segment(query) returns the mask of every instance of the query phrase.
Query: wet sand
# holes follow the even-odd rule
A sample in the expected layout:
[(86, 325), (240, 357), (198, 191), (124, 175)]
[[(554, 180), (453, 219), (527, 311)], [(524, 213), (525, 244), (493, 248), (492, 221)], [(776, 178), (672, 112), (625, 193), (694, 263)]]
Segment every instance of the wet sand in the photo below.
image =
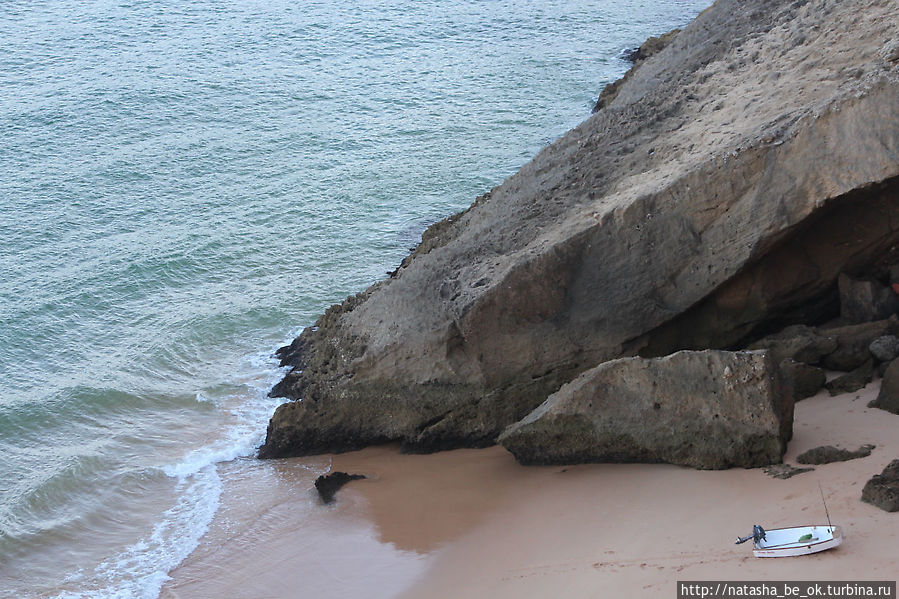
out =
[[(444, 597), (674, 597), (677, 580), (895, 580), (895, 549), (899, 544), (899, 514), (888, 514), (859, 500), (864, 483), (899, 454), (899, 416), (865, 406), (878, 389), (876, 382), (862, 391), (830, 398), (825, 392), (796, 404), (794, 436), (784, 460), (795, 465), (798, 453), (826, 443), (853, 450), (868, 442), (878, 446), (868, 458), (819, 466), (787, 480), (774, 479), (760, 470), (697, 471), (663, 464), (603, 464), (562, 467), (521, 467), (504, 449), (462, 450), (431, 455), (401, 455), (395, 447), (380, 447), (342, 455), (268, 462), (248, 460), (229, 465), (222, 508), (202, 545), (172, 576), (161, 597), (401, 597), (405, 599)], [(788, 559), (752, 558), (750, 544), (734, 545), (735, 536), (749, 534), (756, 522), (768, 528), (827, 522), (817, 483), (822, 483), (832, 521), (844, 528), (843, 546), (817, 555)], [(321, 505), (311, 489), (315, 476), (330, 469), (364, 473), (371, 478), (352, 482), (339, 491), (335, 505)]]

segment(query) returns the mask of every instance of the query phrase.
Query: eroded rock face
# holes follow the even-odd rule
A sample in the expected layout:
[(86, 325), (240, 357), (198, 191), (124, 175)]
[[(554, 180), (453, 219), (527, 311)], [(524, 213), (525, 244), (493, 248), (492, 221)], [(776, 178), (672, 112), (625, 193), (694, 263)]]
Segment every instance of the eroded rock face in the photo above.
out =
[(839, 272), (863, 276), (898, 261), (899, 231), (899, 68), (882, 49), (899, 28), (899, 15), (891, 2), (808, 2), (719, 0), (654, 56), (642, 61), (608, 105), (543, 151), (518, 172), (464, 211), (429, 228), (418, 248), (389, 279), (331, 309), (280, 355), (294, 369), (274, 390), (275, 395), (303, 400), (278, 407), (259, 455), (271, 457), (345, 450), (391, 439), (414, 451), (485, 445), (584, 370), (625, 355), (663, 355), (683, 348), (728, 348), (758, 330), (832, 308)]
[(554, 394), (524, 419), (508, 428), (498, 440), (523, 464), (562, 464), (588, 462), (665, 462), (705, 469), (718, 469), (736, 466), (755, 467), (780, 462), (792, 431), (793, 399), (781, 380), (774, 360), (764, 352), (682, 351), (667, 357), (654, 359), (628, 358), (610, 361), (585, 372)]
[(663, 50), (681, 30), (675, 29), (659, 36), (652, 36), (637, 48), (625, 51), (624, 55), (625, 59), (630, 61), (634, 64), (621, 79), (607, 84), (600, 93), (599, 97), (592, 110), (595, 113), (611, 104), (623, 86), (636, 71), (638, 64)]

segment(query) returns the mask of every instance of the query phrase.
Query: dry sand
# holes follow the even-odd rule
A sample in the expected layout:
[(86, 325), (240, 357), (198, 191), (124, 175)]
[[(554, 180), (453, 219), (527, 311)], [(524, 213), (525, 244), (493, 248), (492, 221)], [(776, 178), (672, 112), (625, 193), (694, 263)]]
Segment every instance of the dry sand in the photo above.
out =
[[(853, 450), (868, 442), (878, 446), (868, 458), (821, 466), (787, 480), (772, 479), (761, 470), (697, 471), (669, 465), (585, 465), (566, 467), (521, 467), (503, 449), (461, 450), (431, 455), (400, 455), (393, 446), (317, 458), (232, 464), (222, 509), (201, 547), (173, 573), (162, 597), (401, 597), (405, 599), (457, 597), (675, 597), (677, 580), (895, 580), (899, 571), (896, 549), (899, 544), (899, 513), (888, 514), (859, 500), (863, 484), (899, 454), (899, 416), (865, 406), (878, 390), (876, 382), (860, 392), (831, 398), (825, 392), (796, 405), (794, 436), (784, 461), (795, 464), (798, 453), (828, 443)], [(817, 483), (822, 483), (832, 521), (844, 528), (843, 546), (817, 555), (786, 559), (753, 559), (750, 544), (734, 545), (735, 536), (749, 534), (756, 522), (768, 528), (827, 522)], [(334, 506), (320, 505), (311, 490), (313, 478), (329, 468), (371, 475), (371, 480), (355, 481), (342, 489)]]

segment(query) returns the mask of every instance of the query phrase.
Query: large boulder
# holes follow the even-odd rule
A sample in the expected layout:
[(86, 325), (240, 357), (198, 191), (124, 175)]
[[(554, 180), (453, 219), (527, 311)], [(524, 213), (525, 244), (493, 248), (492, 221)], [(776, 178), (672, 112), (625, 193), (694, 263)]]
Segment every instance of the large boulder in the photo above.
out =
[(293, 369), (272, 392), (293, 400), (277, 409), (259, 455), (271, 457), (344, 450), (385, 441), (400, 441), (410, 452), (486, 444), (584, 370), (626, 355), (662, 356), (680, 349), (727, 348), (784, 324), (828, 317), (836, 303), (837, 275), (884, 276), (883, 269), (897, 262), (899, 207), (899, 65), (883, 49), (899, 29), (899, 14), (892, 2), (758, 0), (719, 0), (652, 57), (642, 61), (608, 105), (545, 149), (502, 184), (479, 198), (470, 208), (431, 227), (411, 256), (387, 279), (330, 310), (279, 355)]
[(764, 352), (682, 351), (667, 357), (654, 359), (626, 358), (607, 362), (585, 372), (554, 394), (524, 419), (510, 426), (498, 440), (523, 464), (560, 464), (590, 462), (665, 462), (705, 469), (718, 469), (736, 466), (755, 467), (780, 462), (792, 431), (793, 399), (779, 378), (775, 361)]

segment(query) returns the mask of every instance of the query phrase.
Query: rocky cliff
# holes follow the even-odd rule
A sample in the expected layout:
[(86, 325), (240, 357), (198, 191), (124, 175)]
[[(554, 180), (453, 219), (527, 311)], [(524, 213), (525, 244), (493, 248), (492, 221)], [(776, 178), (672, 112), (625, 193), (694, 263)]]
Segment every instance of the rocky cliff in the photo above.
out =
[(681, 349), (726, 348), (761, 336), (786, 323), (814, 323), (832, 315), (838, 274), (875, 275), (899, 260), (899, 24), (895, 0), (717, 1), (655, 55), (639, 62), (606, 105), (464, 211), (428, 228), (418, 247), (388, 279), (330, 309), (279, 355), (292, 369), (272, 394), (293, 399), (276, 410), (259, 456), (272, 457), (347, 450), (385, 441), (399, 441), (411, 452), (486, 445), (580, 373), (616, 357), (665, 355)]

